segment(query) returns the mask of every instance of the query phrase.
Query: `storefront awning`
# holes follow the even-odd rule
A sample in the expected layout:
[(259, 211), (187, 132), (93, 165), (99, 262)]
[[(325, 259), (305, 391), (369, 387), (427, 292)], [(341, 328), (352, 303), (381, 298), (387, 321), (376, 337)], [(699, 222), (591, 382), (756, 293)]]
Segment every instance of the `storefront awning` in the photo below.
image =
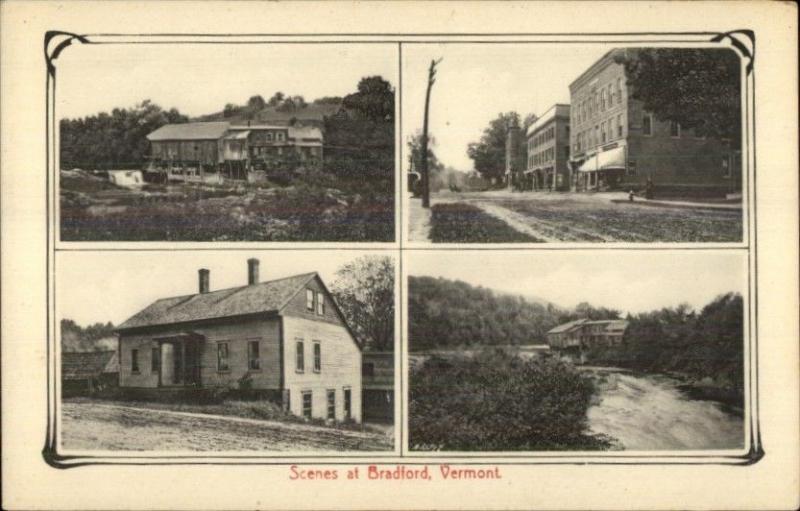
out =
[(625, 169), (625, 152), (624, 147), (618, 147), (597, 154), (591, 157), (577, 168), (579, 172), (591, 172), (600, 170)]

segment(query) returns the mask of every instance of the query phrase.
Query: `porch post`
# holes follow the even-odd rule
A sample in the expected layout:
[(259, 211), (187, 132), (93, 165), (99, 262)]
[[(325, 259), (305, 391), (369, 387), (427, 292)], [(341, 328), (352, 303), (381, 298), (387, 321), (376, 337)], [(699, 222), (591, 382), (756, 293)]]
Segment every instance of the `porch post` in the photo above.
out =
[(181, 374), (182, 380), (182, 384), (185, 385), (187, 384), (187, 374), (186, 353), (187, 351), (186, 346), (187, 340), (182, 338), (181, 343), (181, 358), (182, 376)]

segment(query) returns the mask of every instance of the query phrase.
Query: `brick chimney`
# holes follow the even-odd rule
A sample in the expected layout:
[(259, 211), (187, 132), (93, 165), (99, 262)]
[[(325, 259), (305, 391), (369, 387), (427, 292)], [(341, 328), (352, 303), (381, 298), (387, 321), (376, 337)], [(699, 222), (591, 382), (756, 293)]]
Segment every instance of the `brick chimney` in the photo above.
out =
[(249, 258), (248, 261), (248, 285), (253, 285), (258, 284), (259, 280), (259, 260), (255, 258)]
[(198, 269), (199, 281), (199, 293), (208, 293), (209, 289), (210, 273), (208, 269)]

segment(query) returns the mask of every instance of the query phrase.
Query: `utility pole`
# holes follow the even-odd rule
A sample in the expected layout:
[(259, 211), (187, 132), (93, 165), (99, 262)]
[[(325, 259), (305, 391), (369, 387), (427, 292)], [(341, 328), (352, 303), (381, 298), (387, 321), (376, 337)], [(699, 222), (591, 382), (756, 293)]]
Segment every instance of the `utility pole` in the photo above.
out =
[(437, 60), (432, 60), (429, 69), (428, 83), (427, 87), (425, 105), (423, 129), (421, 144), (421, 155), (422, 205), (423, 208), (430, 208), (429, 174), (428, 157), (428, 127), (429, 107), (431, 91), (432, 87), (435, 82), (436, 66), (442, 61), (442, 57)]

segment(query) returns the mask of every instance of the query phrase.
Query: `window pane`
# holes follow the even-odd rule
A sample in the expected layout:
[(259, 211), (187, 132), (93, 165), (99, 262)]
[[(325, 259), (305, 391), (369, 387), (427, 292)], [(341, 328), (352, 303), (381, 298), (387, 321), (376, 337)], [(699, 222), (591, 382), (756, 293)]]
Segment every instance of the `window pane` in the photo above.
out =
[(302, 411), (305, 418), (312, 419), (312, 392), (302, 392)]
[(218, 370), (228, 370), (228, 343), (217, 343), (218, 351)]
[(321, 293), (317, 293), (317, 314), (320, 315), (324, 315), (324, 308), (325, 304), (324, 295)]
[(301, 372), (304, 371), (304, 350), (303, 343), (304, 342), (300, 341), (296, 343), (296, 369)]
[(306, 306), (308, 310), (314, 310), (314, 291), (310, 289), (306, 289)]
[(314, 372), (321, 372), (321, 347), (320, 343), (314, 343)]
[(335, 418), (335, 390), (327, 390), (327, 418), (334, 420)]
[(249, 368), (252, 370), (256, 370), (260, 369), (260, 346), (259, 341), (250, 341), (248, 344), (248, 348)]
[(134, 373), (139, 371), (138, 356), (138, 349), (132, 349), (131, 352), (131, 369)]

